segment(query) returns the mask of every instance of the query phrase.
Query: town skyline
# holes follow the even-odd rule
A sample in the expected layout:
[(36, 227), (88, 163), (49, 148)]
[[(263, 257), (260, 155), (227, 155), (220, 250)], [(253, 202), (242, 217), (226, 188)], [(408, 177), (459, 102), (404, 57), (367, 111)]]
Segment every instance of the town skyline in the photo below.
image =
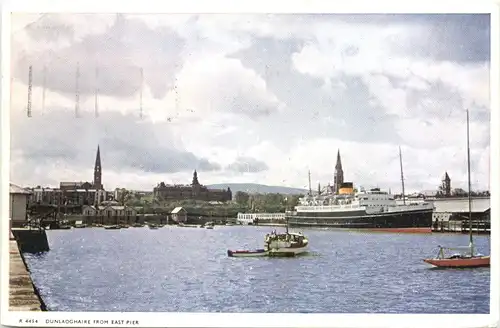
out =
[[(111, 189), (105, 189), (102, 183), (102, 178), (100, 150), (100, 146), (98, 144), (93, 172), (93, 178), (89, 180), (85, 179), (77, 181), (64, 180), (59, 182), (59, 185), (32, 185), (24, 187), (34, 189), (52, 189), (57, 190), (64, 184), (74, 184), (83, 183), (89, 185), (91, 189), (102, 189), (111, 192), (118, 190), (124, 190), (148, 192), (153, 193), (155, 189), (161, 185), (174, 186), (189, 186), (193, 183), (171, 183), (163, 181), (159, 182), (150, 189), (132, 189), (125, 186), (116, 186)], [(317, 186), (311, 185), (306, 187), (297, 187), (274, 185), (270, 185), (255, 183), (247, 183), (229, 182), (224, 187), (224, 183), (220, 183), (200, 184), (216, 190), (224, 190), (236, 187), (240, 187), (236, 191), (241, 191), (253, 193), (261, 193), (258, 191), (253, 192), (250, 190), (240, 188), (245, 186), (253, 187), (261, 187), (275, 189), (281, 189), (284, 191), (268, 191), (264, 192), (288, 193), (297, 194), (301, 190), (305, 192), (310, 188), (314, 193), (321, 186), (322, 193), (326, 186), (332, 188), (332, 191), (336, 189), (334, 176), (333, 184), (329, 183), (321, 185), (319, 181)], [(435, 190), (411, 190), (406, 192), (405, 195), (428, 194), (425, 196), (437, 196), (440, 192), (442, 196), (450, 196), (456, 193), (462, 195), (466, 193), (464, 189), (460, 187), (453, 186), (447, 171), (440, 183)], [(340, 152), (338, 152), (336, 167), (340, 169), (341, 175), (343, 175), (343, 171), (341, 161)], [(353, 187), (357, 190), (361, 189), (380, 188), (378, 184), (374, 186), (367, 186), (360, 185)], [(477, 196), (487, 192), (489, 197), (489, 190), (477, 190), (471, 189), (472, 194)], [(192, 176), (193, 181), (199, 184), (198, 177), (196, 168)], [(390, 193), (392, 188), (386, 188), (382, 187), (382, 189), (387, 189)], [(396, 191), (394, 194), (401, 194)], [(344, 183), (343, 179), (340, 183)], [(350, 183), (352, 182), (344, 181)]]
[[(43, 15), (13, 15), (11, 137), (11, 182), (20, 185), (57, 185), (62, 181), (91, 181), (96, 148), (100, 145), (102, 160), (102, 182), (108, 191), (120, 187), (138, 190), (150, 190), (158, 183), (189, 184), (194, 170), (198, 170), (201, 184), (248, 183), (307, 188), (310, 170), (313, 189), (333, 181), (337, 150), (341, 153), (345, 180), (366, 188), (378, 186), (398, 193), (401, 188), (398, 146), (402, 149), (405, 188), (408, 192), (437, 189), (445, 172), (449, 173), (454, 188), (467, 189), (466, 125), (465, 108), (470, 109), (472, 190), (489, 190), (490, 115), (489, 110), (489, 15), (223, 15), (116, 15), (49, 14)], [(32, 117), (26, 116), (29, 65), (33, 66)], [(79, 70), (79, 118), (75, 118), (75, 81), (77, 66)], [(142, 120), (140, 116), (141, 68), (143, 72)], [(99, 116), (95, 118), (95, 94), (97, 88)]]

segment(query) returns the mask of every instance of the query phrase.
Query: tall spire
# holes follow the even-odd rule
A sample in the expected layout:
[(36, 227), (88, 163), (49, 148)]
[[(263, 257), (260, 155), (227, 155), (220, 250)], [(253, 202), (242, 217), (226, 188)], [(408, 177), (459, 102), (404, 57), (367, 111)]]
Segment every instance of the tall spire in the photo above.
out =
[(334, 181), (334, 193), (338, 194), (340, 188), (344, 181), (344, 173), (342, 167), (341, 159), (340, 155), (340, 151), (338, 149), (337, 157), (337, 161), (335, 166)]
[(335, 169), (337, 169), (342, 170), (342, 166), (340, 152), (338, 149), (337, 158)]
[(98, 145), (95, 163), (94, 172), (94, 188), (97, 189), (103, 189), (102, 182), (102, 171), (100, 153), (100, 146)]
[(195, 170), (193, 174), (192, 184), (193, 186), (198, 185), (199, 185), (198, 177), (197, 175), (197, 171)]

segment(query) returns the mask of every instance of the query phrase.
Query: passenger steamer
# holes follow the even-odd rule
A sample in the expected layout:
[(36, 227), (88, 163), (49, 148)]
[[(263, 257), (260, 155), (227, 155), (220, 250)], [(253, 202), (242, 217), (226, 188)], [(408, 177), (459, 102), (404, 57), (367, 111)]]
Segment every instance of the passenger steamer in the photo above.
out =
[[(399, 204), (392, 194), (376, 188), (366, 191), (355, 192), (352, 183), (341, 183), (338, 193), (327, 187), (322, 193), (320, 189), (314, 196), (309, 186), (309, 194), (300, 199), (298, 204), (293, 211), (287, 211), (286, 216), (290, 226), (326, 227), (356, 229), (365, 229), (396, 232), (431, 232), (432, 216), (434, 205), (428, 202), (406, 203), (403, 197), (403, 204)], [(401, 166), (401, 176), (403, 181), (402, 164)], [(403, 184), (403, 194), (404, 196), (404, 182)]]

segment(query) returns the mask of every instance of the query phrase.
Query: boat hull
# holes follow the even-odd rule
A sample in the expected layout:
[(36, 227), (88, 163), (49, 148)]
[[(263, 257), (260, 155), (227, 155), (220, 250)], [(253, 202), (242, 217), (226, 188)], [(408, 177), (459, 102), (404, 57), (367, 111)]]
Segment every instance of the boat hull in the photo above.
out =
[(237, 250), (233, 251), (228, 249), (227, 253), (229, 257), (263, 257), (268, 255), (267, 251), (263, 249), (259, 249), (255, 250)]
[(271, 256), (280, 257), (280, 256), (285, 257), (291, 257), (302, 254), (307, 252), (307, 247), (302, 247), (304, 248), (283, 248), (273, 249), (269, 251), (269, 255)]
[(432, 209), (425, 210), (407, 211), (370, 214), (363, 211), (357, 211), (340, 213), (324, 212), (298, 212), (292, 215), (288, 214), (286, 217), (290, 226), (301, 227), (324, 227), (344, 229), (359, 229), (384, 232), (419, 233), (432, 233)]
[(482, 257), (463, 258), (445, 259), (425, 259), (423, 261), (436, 267), (445, 268), (463, 268), (486, 267), (490, 267), (490, 256), (480, 256)]

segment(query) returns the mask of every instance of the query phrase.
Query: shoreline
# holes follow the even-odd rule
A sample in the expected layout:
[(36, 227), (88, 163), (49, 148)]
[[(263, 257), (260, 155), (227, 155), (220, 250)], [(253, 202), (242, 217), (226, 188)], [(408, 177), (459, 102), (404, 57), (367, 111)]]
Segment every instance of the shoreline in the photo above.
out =
[(25, 259), (20, 250), (17, 242), (14, 238), (11, 231), (10, 233), (9, 248), (9, 311), (39, 311), (43, 312), (48, 311), (46, 305), (32, 279)]

